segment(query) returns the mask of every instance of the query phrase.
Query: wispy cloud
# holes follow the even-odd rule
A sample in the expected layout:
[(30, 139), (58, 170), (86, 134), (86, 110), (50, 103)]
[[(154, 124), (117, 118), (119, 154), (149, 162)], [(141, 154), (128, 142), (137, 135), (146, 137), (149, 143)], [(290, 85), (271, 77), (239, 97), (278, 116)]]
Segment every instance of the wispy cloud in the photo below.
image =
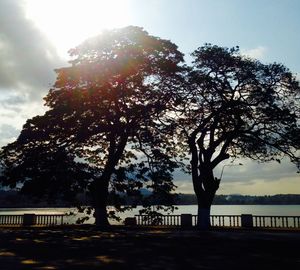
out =
[(267, 48), (264, 46), (258, 46), (258, 47), (250, 49), (241, 49), (241, 53), (246, 56), (253, 58), (262, 60), (264, 57), (267, 51)]
[(31, 99), (36, 99), (36, 92), (45, 91), (53, 83), (55, 76), (53, 69), (59, 65), (61, 61), (54, 47), (42, 32), (35, 26), (33, 22), (27, 19), (24, 10), (24, 4), (22, 0), (0, 0), (0, 45), (1, 49), (0, 58), (0, 91), (11, 92), (22, 92), (24, 88), (27, 88), (27, 93)]
[(231, 194), (254, 195), (264, 195), (287, 194), (300, 194), (299, 175), (293, 175), (295, 176), (290, 175), (289, 177), (280, 178), (280, 177), (273, 181), (272, 182), (266, 181), (263, 179), (254, 179), (250, 181), (246, 181), (233, 183), (222, 183), (219, 190), (218, 189), (218, 194)]
[(2, 124), (1, 126), (0, 124), (0, 146), (8, 143), (14, 140), (17, 136), (19, 132), (17, 129), (10, 125), (6, 124)]
[(55, 48), (43, 33), (35, 26), (34, 22), (27, 18), (24, 9), (26, 3), (22, 0), (1, 0), (0, 3), (0, 130), (0, 146), (10, 141), (15, 138), (18, 132), (27, 119), (35, 115), (44, 111), (42, 98), (47, 92), (49, 88), (54, 82), (55, 77), (54, 68), (64, 65), (64, 61), (60, 59)]

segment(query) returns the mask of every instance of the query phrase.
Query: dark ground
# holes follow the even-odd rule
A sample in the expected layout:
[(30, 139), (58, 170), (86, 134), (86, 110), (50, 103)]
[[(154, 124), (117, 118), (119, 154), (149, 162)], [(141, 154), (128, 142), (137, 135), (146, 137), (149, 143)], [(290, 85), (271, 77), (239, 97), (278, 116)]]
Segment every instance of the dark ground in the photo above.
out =
[(249, 269), (253, 270), (260, 269), (300, 269), (300, 232), (265, 231), (217, 230), (202, 232), (189, 230), (167, 229), (135, 229), (113, 228), (109, 231), (101, 232), (91, 227), (39, 228), (0, 228), (0, 270), (13, 269), (86, 269), (173, 269)]

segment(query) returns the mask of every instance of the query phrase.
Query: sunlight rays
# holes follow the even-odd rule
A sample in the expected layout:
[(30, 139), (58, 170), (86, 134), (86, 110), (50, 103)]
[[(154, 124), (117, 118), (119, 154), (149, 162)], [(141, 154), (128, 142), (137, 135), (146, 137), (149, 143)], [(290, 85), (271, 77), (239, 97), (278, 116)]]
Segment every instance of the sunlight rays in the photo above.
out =
[(129, 17), (128, 1), (112, 0), (46, 0), (42, 1), (38, 0), (26, 0), (26, 4), (25, 8), (28, 19), (34, 21), (36, 26), (48, 37), (50, 42), (57, 48), (58, 52), (62, 57), (67, 58), (67, 51), (71, 48), (82, 42), (86, 38), (99, 34), (103, 29), (107, 29), (119, 27), (127, 25)]

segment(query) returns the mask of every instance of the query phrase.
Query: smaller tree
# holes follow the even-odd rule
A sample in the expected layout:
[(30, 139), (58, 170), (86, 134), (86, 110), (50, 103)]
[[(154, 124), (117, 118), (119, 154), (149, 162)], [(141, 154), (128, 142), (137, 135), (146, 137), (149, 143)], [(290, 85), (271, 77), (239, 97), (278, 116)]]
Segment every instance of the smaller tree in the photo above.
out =
[(191, 171), (193, 184), (198, 202), (198, 227), (207, 228), (210, 224), (209, 220), (210, 210), (215, 194), (219, 187), (220, 180), (214, 176), (214, 169), (223, 161), (229, 158), (246, 157), (264, 162), (281, 159), (286, 156), (293, 162), (299, 165), (300, 127), (300, 113), (299, 108), (300, 89), (299, 84), (291, 73), (285, 66), (276, 63), (265, 65), (258, 61), (241, 55), (238, 46), (230, 49), (207, 44), (197, 49), (192, 55), (195, 59), (189, 73), (186, 86), (181, 95), (182, 102), (177, 107), (176, 119), (181, 139), (191, 154)]

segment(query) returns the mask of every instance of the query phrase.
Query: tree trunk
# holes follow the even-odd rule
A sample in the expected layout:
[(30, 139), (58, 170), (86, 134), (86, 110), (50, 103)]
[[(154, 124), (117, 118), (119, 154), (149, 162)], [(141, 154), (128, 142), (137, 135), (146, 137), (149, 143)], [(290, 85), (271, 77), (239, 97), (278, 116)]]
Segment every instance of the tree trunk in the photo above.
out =
[(110, 225), (108, 220), (107, 211), (106, 206), (107, 208), (108, 192), (108, 185), (109, 181), (107, 179), (103, 179), (103, 177), (99, 178), (101, 179), (95, 180), (93, 187), (92, 185), (93, 206), (95, 210), (94, 214), (96, 226), (100, 228), (106, 228)]
[(212, 170), (206, 170), (200, 177), (199, 175), (198, 181), (193, 181), (194, 183), (194, 187), (197, 198), (198, 206), (198, 212), (197, 219), (198, 217), (197, 227), (202, 230), (208, 230), (210, 227), (210, 216), (211, 206), (220, 182), (219, 179), (214, 178)]
[(200, 193), (201, 194), (196, 194), (197, 196), (198, 207), (197, 220), (198, 218), (197, 224), (197, 228), (201, 230), (208, 230), (210, 227), (210, 216), (211, 206), (214, 195), (210, 191), (202, 189)]
[(114, 171), (115, 167), (118, 163), (124, 151), (128, 138), (128, 133), (123, 131), (124, 132), (120, 139), (118, 143), (116, 143), (117, 138), (114, 132), (111, 133), (109, 138), (110, 144), (108, 152), (107, 162), (100, 178), (99, 179), (95, 179), (92, 185), (92, 190), (93, 202), (95, 210), (95, 223), (97, 227), (102, 228), (108, 227), (110, 225), (108, 221), (107, 211), (106, 208), (108, 200), (108, 192), (109, 182)]
[(106, 206), (101, 206), (103, 207), (98, 206), (98, 208), (96, 205), (95, 210), (95, 215), (94, 213), (95, 219), (95, 223), (97, 227), (102, 228), (106, 228), (110, 226), (107, 216), (107, 211)]
[(197, 216), (198, 220), (197, 224), (197, 228), (201, 230), (207, 230), (209, 229), (211, 224), (210, 223), (210, 213), (211, 207), (204, 207), (198, 204), (198, 212)]

